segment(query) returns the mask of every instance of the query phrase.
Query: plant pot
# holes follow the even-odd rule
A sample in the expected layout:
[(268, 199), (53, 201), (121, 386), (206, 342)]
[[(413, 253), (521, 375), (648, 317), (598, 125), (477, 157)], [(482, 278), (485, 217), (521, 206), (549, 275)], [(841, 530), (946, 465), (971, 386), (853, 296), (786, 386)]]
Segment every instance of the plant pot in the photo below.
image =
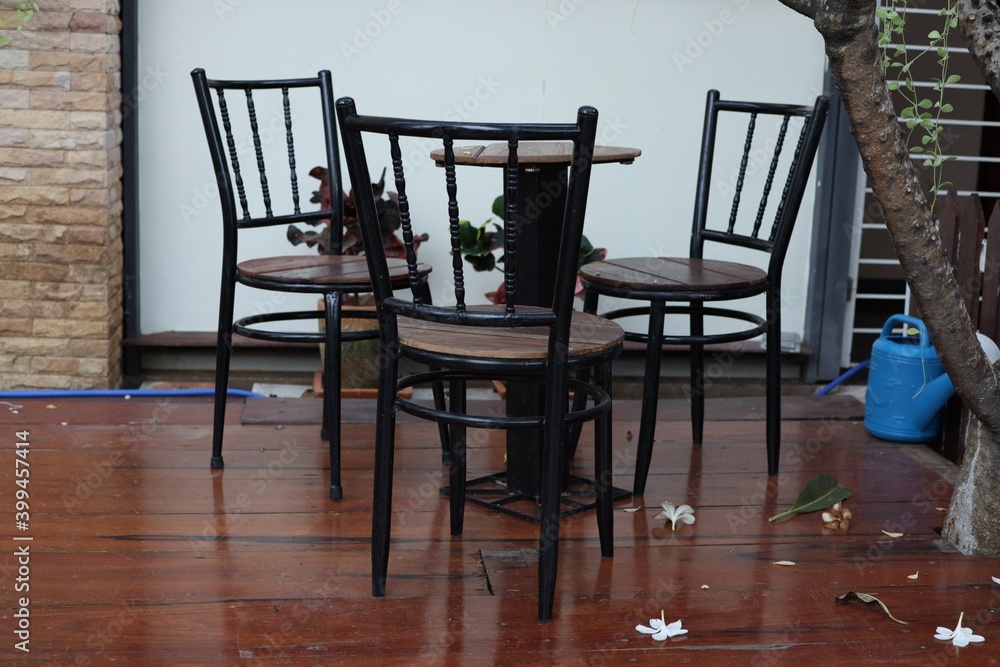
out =
[[(347, 398), (377, 398), (379, 342), (377, 338), (367, 340), (354, 341), (341, 344), (341, 396)], [(341, 331), (353, 331), (374, 330), (378, 328), (378, 320), (371, 318), (350, 317), (351, 312), (374, 312), (373, 294), (349, 296), (342, 310)], [(314, 373), (313, 386), (314, 394), (318, 397), (324, 396), (323, 371), (325, 364), (325, 344), (320, 344), (321, 369)], [(412, 394), (412, 388), (408, 388), (400, 394), (406, 397)], [(325, 331), (325, 322), (321, 319), (319, 323), (320, 331)], [(319, 303), (320, 310), (324, 307), (322, 299)]]

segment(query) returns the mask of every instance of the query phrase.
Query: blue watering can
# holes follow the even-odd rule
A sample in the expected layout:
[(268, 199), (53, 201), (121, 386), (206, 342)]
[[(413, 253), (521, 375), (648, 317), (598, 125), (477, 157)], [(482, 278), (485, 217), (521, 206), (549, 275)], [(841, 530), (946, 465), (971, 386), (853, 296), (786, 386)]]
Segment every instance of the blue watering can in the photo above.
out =
[[(882, 439), (903, 442), (923, 442), (933, 438), (940, 432), (943, 406), (954, 393), (954, 386), (944, 370), (922, 320), (898, 313), (888, 319), (873, 346), (866, 393), (865, 426), (869, 434)], [(979, 341), (990, 362), (995, 364), (1000, 358), (1000, 349), (994, 341), (981, 333), (976, 333)], [(917, 329), (919, 335), (911, 336), (892, 335), (892, 330), (901, 323)]]
[[(917, 318), (899, 314), (888, 319), (873, 346), (866, 393), (865, 428), (873, 436), (887, 440), (903, 442), (924, 442), (933, 438), (940, 432), (943, 406), (954, 392), (954, 387), (944, 370), (923, 322)], [(892, 330), (901, 324), (917, 329), (918, 335), (892, 335)]]

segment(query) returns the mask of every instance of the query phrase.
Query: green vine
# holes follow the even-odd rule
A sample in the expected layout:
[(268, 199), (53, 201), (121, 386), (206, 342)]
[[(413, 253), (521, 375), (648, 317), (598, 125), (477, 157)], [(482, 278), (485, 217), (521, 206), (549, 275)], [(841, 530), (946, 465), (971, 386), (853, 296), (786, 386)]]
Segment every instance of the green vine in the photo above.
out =
[[(39, 10), (36, 2), (25, 2), (23, 1), (18, 3), (18, 7), (16, 13), (18, 19), (18, 23), (16, 27), (16, 31), (21, 31), (31, 20)], [(4, 36), (0, 38), (0, 46), (7, 46), (10, 42), (9, 38)], [(3, 20), (0, 18), (0, 28), (3, 28)]]
[[(888, 76), (895, 70), (895, 79), (888, 82), (888, 89), (899, 92), (906, 105), (900, 112), (908, 130), (907, 143), (912, 154), (926, 155), (922, 165), (931, 169), (932, 209), (940, 190), (952, 184), (944, 180), (943, 171), (944, 163), (955, 158), (943, 155), (941, 117), (953, 110), (952, 105), (944, 101), (946, 87), (960, 81), (961, 77), (948, 71), (949, 65), (948, 41), (951, 30), (958, 25), (957, 0), (948, 0), (946, 5), (938, 14), (942, 19), (942, 27), (928, 33), (929, 47), (910, 56), (913, 52), (908, 49), (904, 31), (908, 0), (887, 0), (887, 5), (877, 7), (876, 14), (880, 21), (879, 43), (883, 51), (883, 66)], [(941, 75), (931, 79), (934, 83), (929, 96), (924, 97), (914, 83), (912, 68), (919, 59), (932, 51), (937, 55)], [(890, 55), (890, 48), (894, 43), (895, 47)], [(918, 136), (920, 145), (914, 145)]]

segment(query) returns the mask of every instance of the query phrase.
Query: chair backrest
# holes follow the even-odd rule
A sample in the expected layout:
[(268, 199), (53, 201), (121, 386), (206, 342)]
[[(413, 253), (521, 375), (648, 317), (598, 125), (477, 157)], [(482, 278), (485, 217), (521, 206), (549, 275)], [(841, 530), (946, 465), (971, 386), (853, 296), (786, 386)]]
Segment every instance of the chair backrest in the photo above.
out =
[[(261, 80), (215, 80), (206, 78), (205, 70), (198, 68), (191, 74), (212, 159), (222, 207), (227, 257), (235, 257), (237, 231), (241, 229), (300, 223), (317, 225), (328, 221), (330, 226), (330, 254), (339, 254), (343, 236), (343, 199), (338, 141), (330, 71), (321, 71), (313, 78)], [(301, 191), (312, 192), (313, 183), (303, 180), (302, 168), (309, 175), (326, 173), (329, 185), (329, 205), (317, 209)], [(309, 165), (300, 165), (303, 156), (309, 159)]]
[[(430, 305), (411, 279), (410, 299), (393, 297), (384, 253), (366, 252), (380, 318), (384, 312), (432, 321), (478, 326), (551, 326), (559, 339), (568, 335), (592, 162), (598, 113), (593, 107), (580, 107), (575, 124), (550, 124), (470, 123), (416, 120), (358, 115), (353, 98), (340, 98), (336, 104), (348, 169), (354, 188), (357, 212), (366, 248), (381, 247), (376, 241), (379, 231), (373, 194), (359, 185), (369, 182), (369, 169), (364, 140), (367, 134), (370, 147), (376, 140), (383, 145), (390, 162), (398, 201), (407, 262), (412, 276), (416, 271), (416, 258), (413, 248), (412, 219), (448, 221), (452, 256), (451, 271), (454, 304)], [(520, 142), (572, 142), (572, 156), (566, 188), (566, 202), (560, 246), (549, 251), (548, 257), (557, 257), (556, 284), (552, 307), (543, 309), (515, 306), (518, 232), (519, 147)], [(461, 250), (458, 176), (460, 172), (474, 167), (456, 167), (454, 142), (501, 143), (508, 145), (507, 161), (503, 171), (504, 218), (502, 224), (506, 302), (502, 308), (466, 306), (465, 267)], [(401, 138), (414, 140), (424, 156), (434, 146), (443, 146), (443, 168), (440, 172), (441, 193), (447, 195), (447, 208), (437, 213), (424, 211), (411, 212), (412, 196), (408, 191), (404, 157), (413, 153), (401, 145)]]
[[(694, 211), (691, 257), (702, 258), (705, 243), (711, 241), (743, 247), (770, 253), (770, 271), (780, 271), (828, 112), (829, 100), (821, 95), (812, 106), (721, 100), (718, 90), (710, 90), (707, 99)], [(733, 134), (742, 134), (742, 142), (732, 146), (727, 155), (732, 158), (713, 179), (713, 170), (718, 170), (723, 151), (717, 140), (722, 122), (723, 117)], [(710, 222), (709, 201), (716, 198), (730, 200), (728, 210), (714, 211)]]

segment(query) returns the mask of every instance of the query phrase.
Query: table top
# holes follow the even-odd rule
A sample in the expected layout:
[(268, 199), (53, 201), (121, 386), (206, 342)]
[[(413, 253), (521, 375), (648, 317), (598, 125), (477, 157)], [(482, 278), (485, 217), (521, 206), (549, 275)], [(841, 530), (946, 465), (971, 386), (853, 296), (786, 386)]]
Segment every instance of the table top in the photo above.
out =
[[(542, 164), (561, 165), (569, 165), (572, 157), (572, 142), (521, 142), (518, 146), (518, 159), (520, 165), (538, 165)], [(495, 143), (490, 145), (456, 146), (454, 150), (456, 164), (479, 166), (507, 166), (508, 148), (507, 143)], [(641, 150), (636, 148), (605, 146), (595, 146), (594, 164), (614, 162), (629, 164), (637, 157), (641, 155)], [(430, 156), (440, 167), (444, 159), (444, 149), (438, 149), (431, 152)]]

